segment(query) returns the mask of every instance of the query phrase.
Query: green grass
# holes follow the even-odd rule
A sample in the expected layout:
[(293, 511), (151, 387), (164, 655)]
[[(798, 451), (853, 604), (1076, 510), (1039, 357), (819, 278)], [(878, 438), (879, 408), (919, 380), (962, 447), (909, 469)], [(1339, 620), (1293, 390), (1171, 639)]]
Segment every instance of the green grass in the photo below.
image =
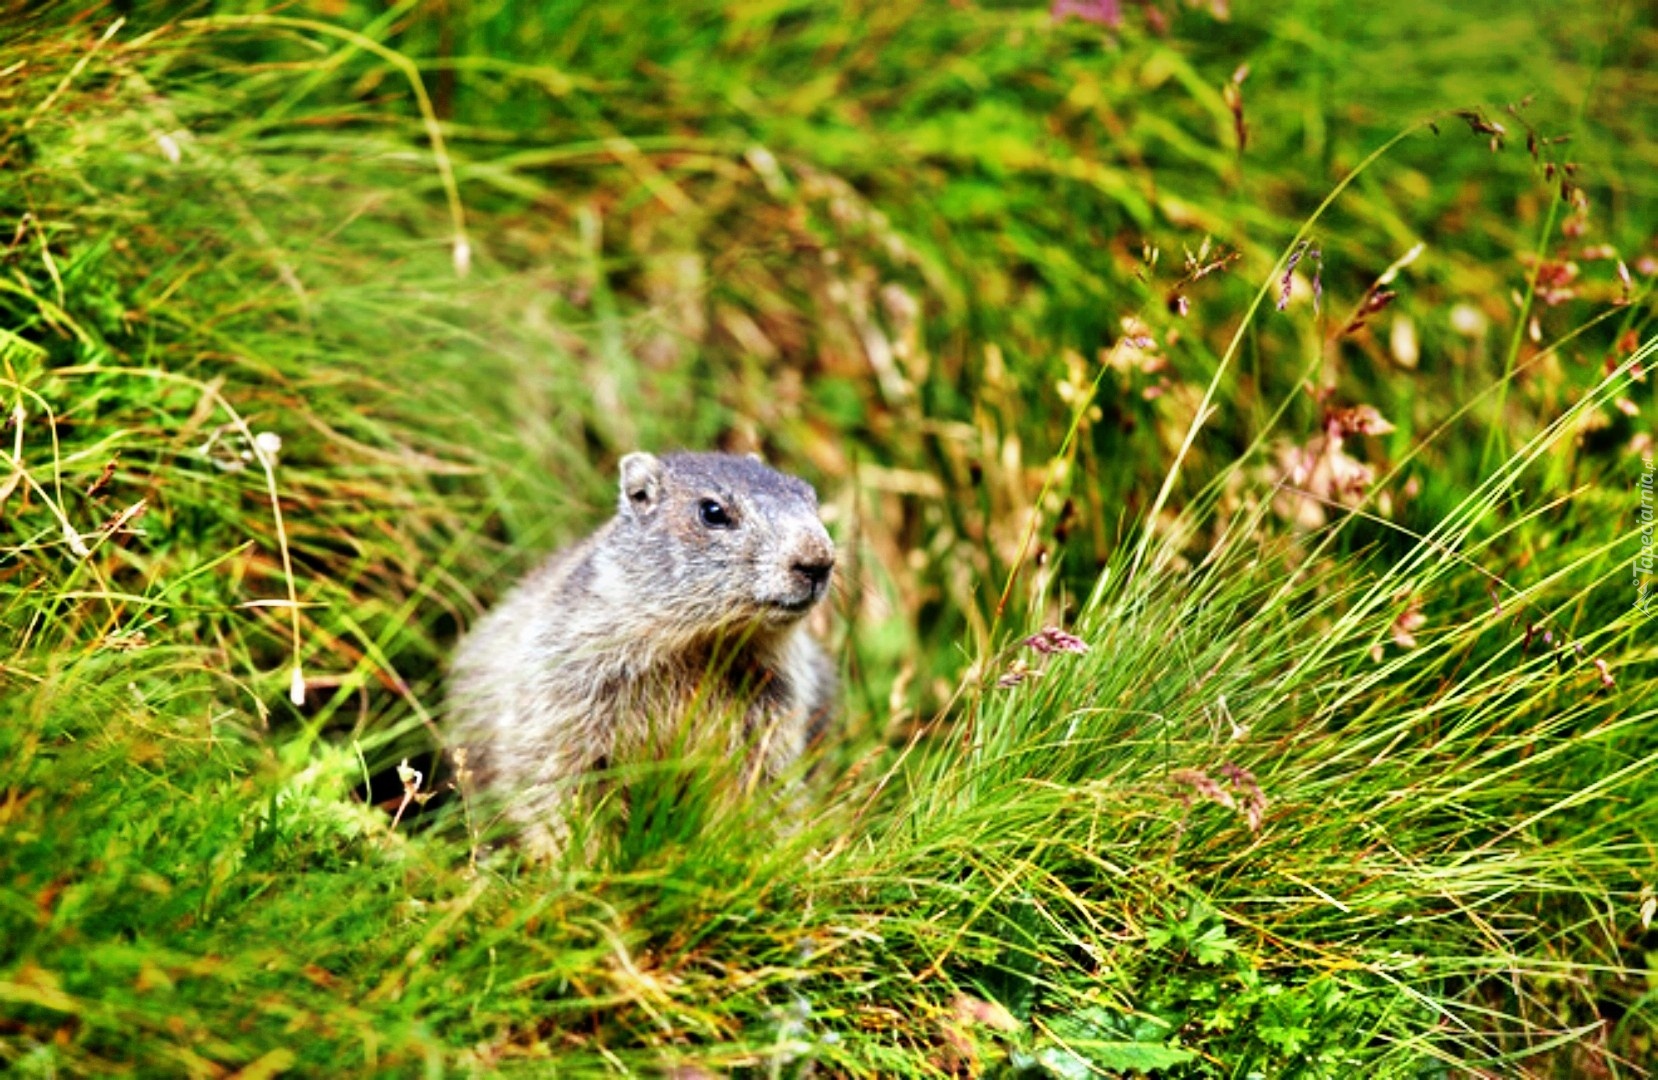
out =
[[(1652, 455), (1654, 28), (1638, 6), (1571, 4), (1538, 14), (1421, 4), (1389, 16), (1301, 0), (1218, 19), (1206, 6), (1135, 6), (1117, 33), (1031, 5), (900, 4), (151, 6), (10, 12), (0, 66), (0, 946), (0, 1065), (19, 1075), (663, 1074), (694, 1075), (1647, 1076), (1658, 1049), (1652, 920), (1658, 883), (1658, 652), (1638, 599), (1643, 457)], [(395, 798), (398, 760), (431, 772), (453, 639), (522, 569), (608, 512), (615, 458), (636, 446), (753, 448), (816, 482), (844, 557), (828, 637), (846, 673), (846, 726), (812, 776), (802, 817), (722, 804), (709, 762), (659, 763), (629, 770), (630, 816), (600, 806), (587, 844), (558, 867), (476, 856), (477, 821), (452, 797), (396, 818), (364, 797)], [(1043, 653), (1027, 637), (1063, 625), (1087, 651)], [(1223, 88), (1243, 64), (1244, 151)], [(1391, 302), (1348, 328), (1391, 265)]]

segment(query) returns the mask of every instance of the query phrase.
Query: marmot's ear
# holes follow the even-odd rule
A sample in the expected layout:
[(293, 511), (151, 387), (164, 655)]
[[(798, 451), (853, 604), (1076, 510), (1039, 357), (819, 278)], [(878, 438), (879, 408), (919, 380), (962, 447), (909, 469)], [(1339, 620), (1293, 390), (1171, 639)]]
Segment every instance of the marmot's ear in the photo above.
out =
[(620, 463), (620, 495), (619, 504), (621, 512), (636, 514), (647, 512), (657, 504), (660, 493), (662, 470), (661, 462), (653, 455), (643, 452), (633, 452), (623, 457)]

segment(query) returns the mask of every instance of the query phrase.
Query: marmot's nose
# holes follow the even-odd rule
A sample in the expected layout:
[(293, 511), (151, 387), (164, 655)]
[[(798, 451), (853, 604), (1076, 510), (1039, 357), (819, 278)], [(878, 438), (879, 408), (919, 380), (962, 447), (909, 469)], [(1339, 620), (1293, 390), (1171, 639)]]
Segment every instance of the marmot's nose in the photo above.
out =
[(833, 570), (834, 562), (832, 555), (827, 557), (814, 555), (794, 562), (792, 570), (808, 582), (814, 591), (820, 591), (826, 584)]

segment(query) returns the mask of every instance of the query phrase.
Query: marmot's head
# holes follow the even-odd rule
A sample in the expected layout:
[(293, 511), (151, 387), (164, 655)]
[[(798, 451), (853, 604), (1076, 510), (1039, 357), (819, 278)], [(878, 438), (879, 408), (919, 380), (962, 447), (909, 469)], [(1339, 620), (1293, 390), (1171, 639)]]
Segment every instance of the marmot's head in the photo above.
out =
[(622, 459), (617, 533), (635, 565), (618, 567), (637, 588), (651, 590), (645, 604), (670, 614), (683, 625), (710, 629), (794, 623), (828, 592), (836, 551), (818, 516), (816, 493), (808, 483), (765, 466), (757, 458), (716, 453), (678, 453), (658, 458), (647, 453), (631, 453)]

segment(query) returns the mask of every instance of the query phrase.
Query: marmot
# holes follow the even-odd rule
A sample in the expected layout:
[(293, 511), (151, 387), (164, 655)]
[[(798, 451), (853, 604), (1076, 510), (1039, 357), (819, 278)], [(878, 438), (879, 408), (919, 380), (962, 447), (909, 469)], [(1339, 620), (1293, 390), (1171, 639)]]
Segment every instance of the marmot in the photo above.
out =
[(546, 857), (561, 851), (569, 835), (567, 809), (575, 783), (592, 770), (684, 744), (686, 724), (692, 720), (721, 724), (719, 753), (744, 752), (744, 780), (772, 780), (785, 773), (827, 723), (836, 690), (835, 669), (802, 625), (803, 615), (827, 594), (836, 548), (819, 518), (813, 487), (748, 457), (716, 453), (676, 453), (659, 458), (640, 451), (621, 459), (618, 514), (588, 538), (556, 553), (520, 582), (463, 640), (454, 658), (450, 683), (452, 744), (466, 748), (463, 778), (473, 793), (500, 799), (531, 852)]

